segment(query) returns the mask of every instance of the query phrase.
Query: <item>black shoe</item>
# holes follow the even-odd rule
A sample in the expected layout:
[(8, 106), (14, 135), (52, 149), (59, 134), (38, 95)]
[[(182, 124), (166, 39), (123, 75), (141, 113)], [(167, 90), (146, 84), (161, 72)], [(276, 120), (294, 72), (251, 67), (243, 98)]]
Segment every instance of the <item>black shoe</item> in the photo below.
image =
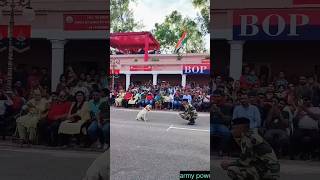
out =
[(189, 122), (188, 125), (194, 125), (196, 123), (194, 122)]

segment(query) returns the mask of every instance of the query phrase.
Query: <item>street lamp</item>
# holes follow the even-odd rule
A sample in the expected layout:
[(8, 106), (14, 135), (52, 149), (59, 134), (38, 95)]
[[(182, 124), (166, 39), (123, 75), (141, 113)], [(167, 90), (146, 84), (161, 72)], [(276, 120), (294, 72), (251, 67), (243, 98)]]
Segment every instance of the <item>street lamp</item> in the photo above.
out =
[[(8, 35), (9, 45), (8, 50), (9, 48), (8, 56), (7, 85), (7, 92), (12, 92), (12, 88), (13, 70), (13, 30), (15, 21), (15, 12), (16, 8), (23, 8), (23, 15), (25, 15), (26, 16), (28, 20), (32, 21), (33, 20), (35, 16), (35, 12), (34, 11), (31, 7), (31, 0), (0, 0), (0, 7), (6, 8), (10, 8), (10, 14), (9, 12), (10, 17), (8, 29)], [(2, 13), (0, 11), (1, 15), (0, 17), (2, 17)]]

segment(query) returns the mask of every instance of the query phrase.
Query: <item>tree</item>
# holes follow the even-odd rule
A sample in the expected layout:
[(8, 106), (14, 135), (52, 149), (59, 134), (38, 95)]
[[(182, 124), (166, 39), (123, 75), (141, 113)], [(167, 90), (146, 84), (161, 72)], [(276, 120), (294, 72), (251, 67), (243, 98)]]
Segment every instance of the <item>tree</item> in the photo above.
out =
[(130, 3), (136, 2), (136, 0), (111, 0), (110, 2), (110, 6), (111, 26), (111, 32), (127, 32), (139, 30), (143, 27), (141, 23), (142, 22), (138, 22), (134, 19), (132, 9), (131, 11), (129, 7)]
[(209, 0), (192, 0), (192, 3), (194, 7), (200, 10), (200, 14), (197, 19), (198, 21), (201, 25), (201, 29), (204, 34), (205, 34), (209, 33), (210, 19), (210, 4)]
[(161, 51), (167, 53), (173, 53), (176, 44), (182, 35), (185, 31), (188, 33), (187, 38), (187, 42), (185, 48), (182, 50), (185, 52), (199, 53), (204, 51), (204, 46), (203, 35), (195, 21), (189, 18), (185, 18), (177, 11), (173, 11), (172, 13), (166, 16), (164, 22), (160, 24), (158, 23), (155, 24), (155, 28), (153, 31), (153, 33), (161, 45)]

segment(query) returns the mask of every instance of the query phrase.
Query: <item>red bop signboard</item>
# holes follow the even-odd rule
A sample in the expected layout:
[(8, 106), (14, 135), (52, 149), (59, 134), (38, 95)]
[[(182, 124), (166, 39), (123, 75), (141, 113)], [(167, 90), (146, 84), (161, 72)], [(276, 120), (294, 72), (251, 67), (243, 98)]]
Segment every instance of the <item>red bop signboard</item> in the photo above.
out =
[(91, 30), (108, 30), (109, 28), (109, 15), (105, 14), (64, 14), (64, 30), (69, 31)]
[(240, 10), (234, 12), (233, 33), (233, 39), (236, 40), (320, 40), (320, 18), (320, 11), (313, 9), (297, 9), (275, 10), (271, 10)]
[(130, 66), (130, 71), (152, 71), (152, 66), (141, 66), (135, 65), (137, 66)]
[(210, 74), (210, 64), (191, 64), (189, 65), (183, 65), (183, 74)]

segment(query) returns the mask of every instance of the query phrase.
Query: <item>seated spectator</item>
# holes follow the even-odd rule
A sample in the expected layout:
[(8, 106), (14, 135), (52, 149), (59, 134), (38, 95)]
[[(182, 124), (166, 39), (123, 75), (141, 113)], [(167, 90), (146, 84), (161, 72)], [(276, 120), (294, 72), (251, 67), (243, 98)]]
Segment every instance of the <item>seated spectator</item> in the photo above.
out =
[(159, 92), (155, 97), (154, 99), (155, 103), (155, 109), (162, 109), (163, 98)]
[(201, 104), (201, 109), (205, 111), (209, 110), (210, 106), (210, 95), (206, 93), (203, 95), (203, 100)]
[(84, 93), (85, 95), (85, 100), (88, 100), (90, 93), (89, 95), (89, 91), (88, 88), (84, 86), (84, 85), (81, 81), (77, 81), (76, 86), (72, 88), (71, 93), (71, 95), (75, 97), (76, 93), (80, 91)]
[(103, 148), (107, 148), (106, 144), (109, 144), (109, 138), (107, 138), (109, 133), (109, 118), (110, 112), (109, 114), (110, 109), (109, 100), (103, 101), (99, 100), (98, 96), (96, 95), (93, 101), (90, 101), (95, 104), (94, 107), (94, 117), (90, 120), (92, 121), (90, 125), (87, 130), (92, 142), (96, 141), (98, 138), (100, 143), (98, 147), (98, 148), (102, 149)]
[[(172, 109), (170, 107), (172, 106), (170, 106), (172, 99), (170, 99), (170, 95), (167, 93), (163, 95), (163, 107), (166, 109)], [(172, 96), (171, 96), (172, 98), (174, 97)]]
[(299, 79), (299, 83), (297, 87), (295, 89), (295, 97), (299, 99), (303, 98), (304, 97), (312, 97), (312, 89), (308, 86), (306, 77), (304, 76), (300, 76)]
[(190, 105), (191, 103), (192, 105), (192, 96), (191, 96), (189, 91), (188, 91), (183, 95), (182, 99), (187, 99)]
[(89, 119), (90, 121), (90, 114), (88, 102), (85, 101), (85, 96), (84, 92), (80, 91), (77, 91), (75, 95), (75, 100), (72, 104), (67, 116), (66, 120), (61, 122), (58, 132), (59, 135), (60, 133), (60, 145), (69, 145), (70, 135), (76, 135), (77, 137), (78, 142), (76, 143), (80, 144), (80, 135), (82, 135), (86, 133), (84, 130), (84, 125)]
[(4, 141), (7, 134), (6, 130), (8, 125), (9, 125), (8, 119), (9, 111), (9, 107), (13, 105), (12, 99), (1, 89), (0, 90), (0, 132), (3, 139)]
[(282, 153), (286, 154), (288, 149), (287, 149), (289, 145), (289, 137), (287, 131), (289, 127), (289, 112), (284, 109), (286, 105), (284, 100), (279, 100), (278, 98), (274, 98), (274, 101), (266, 120), (266, 128), (267, 128), (266, 132), (264, 136), (265, 138), (271, 145), (274, 149), (277, 155), (283, 155), (280, 153)]
[(181, 96), (179, 91), (177, 91), (174, 96), (173, 105), (173, 110), (180, 110), (181, 109), (182, 97), (183, 96)]
[(280, 70), (279, 75), (275, 81), (274, 81), (276, 88), (277, 89), (281, 88), (279, 87), (282, 86), (286, 89), (288, 85), (288, 82), (285, 77), (285, 74), (282, 70), (281, 72)]
[(248, 95), (246, 93), (242, 93), (240, 96), (240, 105), (236, 106), (233, 112), (233, 117), (232, 119), (242, 118), (246, 118), (250, 120), (250, 128), (260, 128), (261, 126), (261, 116), (259, 111), (257, 107), (249, 103)]
[(149, 105), (153, 106), (154, 104), (154, 97), (151, 92), (148, 92), (146, 96), (145, 105)]
[(34, 90), (32, 94), (32, 98), (28, 101), (24, 108), (26, 110), (27, 114), (23, 116), (20, 117), (16, 120), (19, 137), (21, 141), (21, 143), (27, 143), (31, 142), (32, 143), (36, 143), (37, 133), (37, 128), (39, 120), (45, 117), (47, 112), (48, 105), (48, 101), (41, 96), (41, 91), (39, 90)]
[(58, 93), (61, 91), (69, 92), (69, 89), (67, 85), (67, 80), (65, 76), (65, 74), (63, 74), (60, 76), (60, 80), (57, 86), (56, 91)]
[(39, 133), (42, 141), (49, 145), (50, 146), (57, 146), (58, 144), (58, 130), (61, 122), (65, 120), (66, 120), (67, 117), (72, 103), (67, 100), (67, 95), (64, 91), (60, 91), (59, 94), (55, 93), (52, 93), (51, 98), (51, 103), (50, 103), (48, 112), (47, 116), (43, 120), (39, 122)]
[(137, 103), (140, 99), (140, 95), (141, 96), (139, 92), (136, 92), (128, 102), (128, 105), (135, 107)]
[(11, 113), (14, 115), (18, 114), (18, 112), (19, 114), (21, 110), (26, 101), (25, 98), (18, 93), (16, 92), (18, 91), (12, 91), (14, 92), (10, 95), (13, 103), (11, 107)]
[(298, 106), (294, 116), (294, 124), (295, 128), (292, 135), (290, 148), (291, 152), (290, 155), (292, 159), (299, 153), (302, 153), (301, 156), (302, 159), (308, 159), (311, 152), (314, 152), (315, 149), (319, 148), (319, 143), (314, 143), (320, 141), (319, 131), (320, 109), (319, 107), (313, 107), (310, 97), (305, 97), (298, 102)]
[(117, 107), (121, 107), (122, 105), (123, 100), (125, 93), (123, 90), (119, 90), (121, 91), (117, 94), (117, 96), (115, 100), (115, 106)]
[(200, 93), (198, 92), (194, 95), (193, 99), (192, 104), (197, 110), (197, 111), (201, 111), (202, 109), (201, 110), (202, 100), (202, 96), (198, 94)]
[(227, 104), (220, 100), (222, 95), (220, 91), (215, 91), (213, 94), (213, 103), (212, 108), (210, 113), (211, 123), (211, 129), (212, 135), (220, 136), (221, 138), (220, 142), (217, 146), (219, 151), (219, 155), (223, 155), (223, 153), (230, 152), (229, 150), (232, 137), (231, 131), (229, 130), (230, 124), (231, 126), (232, 104)]
[(132, 91), (128, 91), (128, 93), (127, 91), (123, 98), (123, 106), (126, 108), (128, 108), (128, 104), (129, 100), (131, 100), (132, 97), (133, 99), (133, 95)]

